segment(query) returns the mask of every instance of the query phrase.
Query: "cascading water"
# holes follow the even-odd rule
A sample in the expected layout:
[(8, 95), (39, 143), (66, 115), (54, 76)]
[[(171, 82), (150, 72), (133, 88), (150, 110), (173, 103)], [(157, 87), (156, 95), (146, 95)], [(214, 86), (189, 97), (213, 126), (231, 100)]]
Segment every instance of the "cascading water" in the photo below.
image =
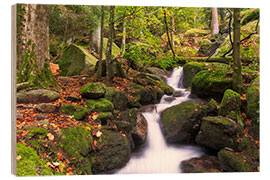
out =
[(181, 103), (189, 100), (190, 91), (188, 91), (182, 87), (182, 83), (183, 71), (182, 67), (174, 69), (171, 75), (167, 80), (167, 84), (174, 88), (174, 90), (182, 94), (182, 97), (176, 97), (164, 95), (161, 99), (160, 103), (155, 105), (154, 111), (150, 112), (146, 112), (142, 113), (146, 119), (148, 123), (148, 132), (147, 141), (145, 147), (138, 152), (133, 153), (131, 158), (125, 167), (121, 169), (116, 173), (121, 174), (133, 174), (160, 173), (177, 173), (181, 172), (179, 166), (181, 161), (189, 159), (193, 157), (200, 157), (203, 153), (201, 149), (197, 147), (184, 145), (182, 146), (173, 146), (166, 144), (165, 140), (161, 131), (159, 123), (160, 119), (160, 113), (167, 108)]

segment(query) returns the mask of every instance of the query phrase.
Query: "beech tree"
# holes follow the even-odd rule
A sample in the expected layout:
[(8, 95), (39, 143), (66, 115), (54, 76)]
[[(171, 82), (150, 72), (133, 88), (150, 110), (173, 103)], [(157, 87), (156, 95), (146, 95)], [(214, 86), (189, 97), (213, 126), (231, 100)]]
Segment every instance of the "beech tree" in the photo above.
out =
[(218, 13), (217, 8), (212, 8), (212, 16), (211, 27), (212, 25), (211, 34), (214, 35), (218, 35), (219, 33), (219, 26), (218, 17)]
[(97, 78), (101, 78), (102, 74), (102, 66), (103, 62), (102, 64), (103, 58), (102, 60), (103, 56), (103, 44), (104, 28), (104, 6), (101, 6), (101, 15), (100, 30), (100, 38), (99, 53), (99, 61), (98, 65), (97, 74), (96, 73)]

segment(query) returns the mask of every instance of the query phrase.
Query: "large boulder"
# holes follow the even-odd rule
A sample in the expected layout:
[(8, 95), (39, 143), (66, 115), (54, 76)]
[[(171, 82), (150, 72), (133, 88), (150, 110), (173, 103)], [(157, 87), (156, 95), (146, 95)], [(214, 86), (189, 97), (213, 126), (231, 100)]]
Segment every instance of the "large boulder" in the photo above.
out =
[(80, 126), (72, 128), (70, 128), (61, 130), (61, 136), (59, 142), (60, 142), (58, 146), (69, 158), (74, 158), (74, 163), (73, 161), (74, 166), (78, 172), (81, 172), (81, 174), (92, 174), (92, 169), (93, 157), (90, 155), (92, 151), (92, 147), (93, 139), (90, 130), (84, 127)]
[(190, 87), (192, 84), (192, 80), (196, 74), (202, 70), (222, 69), (227, 69), (229, 68), (227, 64), (221, 63), (213, 63), (195, 62), (188, 62), (190, 63), (186, 63), (183, 67), (183, 83), (184, 87)]
[(218, 152), (218, 159), (223, 169), (228, 172), (253, 172), (257, 170), (252, 167), (253, 162), (243, 153), (239, 152), (230, 151), (226, 149), (223, 149)]
[(60, 109), (63, 114), (67, 114), (68, 115), (75, 116), (73, 117), (77, 120), (82, 120), (87, 116), (88, 112), (88, 110), (87, 109), (83, 107), (78, 105), (66, 104), (62, 104)]
[(31, 104), (45, 103), (52, 102), (56, 100), (60, 97), (60, 94), (57, 92), (52, 90), (42, 89), (34, 89), (36, 90), (32, 90), (24, 92), (18, 92), (17, 95), (17, 103), (33, 103)]
[(39, 104), (34, 107), (40, 112), (45, 113), (51, 113), (56, 111), (57, 110), (57, 106), (55, 104), (43, 103), (41, 104)]
[(247, 113), (248, 117), (256, 121), (260, 120), (259, 119), (259, 108), (260, 90), (260, 77), (257, 77), (257, 78), (253, 80), (250, 84), (250, 85), (247, 90), (246, 94), (247, 106)]
[(128, 102), (129, 100), (126, 94), (123, 92), (119, 90), (109, 87), (108, 88), (107, 86), (106, 91), (104, 95), (104, 99), (105, 98), (112, 102), (114, 106), (115, 109), (122, 111), (127, 109), (128, 107)]
[(237, 148), (237, 140), (242, 134), (242, 129), (237, 123), (230, 119), (226, 117), (216, 116), (217, 117), (212, 117), (208, 116), (210, 117), (204, 117), (201, 124), (199, 133), (196, 137), (196, 143), (198, 144), (217, 151), (225, 147), (233, 148)]
[(219, 115), (224, 116), (228, 115), (229, 114), (233, 111), (233, 112), (238, 113), (240, 112), (241, 104), (241, 98), (240, 94), (230, 89), (227, 89), (225, 92), (221, 102), (219, 111)]
[(92, 99), (86, 100), (86, 104), (89, 110), (93, 112), (113, 112), (114, 108), (114, 105), (108, 100), (104, 98), (101, 98), (97, 100)]
[(201, 157), (197, 158), (193, 158), (181, 162), (180, 167), (183, 173), (201, 173), (218, 172), (222, 172), (222, 169), (220, 165), (217, 157), (215, 156), (204, 155)]
[(191, 102), (184, 102), (182, 103), (171, 107), (162, 112), (161, 117), (161, 128), (167, 142), (172, 143), (193, 142), (199, 130), (199, 125), (201, 121), (201, 119), (204, 113), (203, 112), (203, 108), (198, 104)]
[(70, 45), (64, 49), (63, 55), (55, 62), (59, 64), (60, 70), (61, 70), (60, 75), (65, 76), (69, 76), (78, 75), (82, 73), (80, 72), (85, 72), (82, 74), (85, 74), (89, 70), (93, 71), (96, 63), (97, 61), (97, 59), (86, 51), (82, 46), (74, 45), (76, 44), (72, 44)]
[(135, 147), (137, 147), (145, 143), (147, 138), (148, 129), (148, 125), (146, 120), (144, 116), (140, 113), (137, 113), (137, 118), (135, 128), (134, 126), (131, 132), (132, 137), (134, 144), (135, 142)]
[(86, 84), (82, 87), (80, 91), (80, 95), (84, 98), (89, 99), (96, 99), (100, 98), (104, 96), (106, 90), (106, 86), (104, 84), (100, 83), (90, 83)]
[(227, 77), (228, 70), (218, 69), (214, 69), (216, 70), (203, 70), (196, 74), (193, 80), (192, 81), (192, 90), (191, 92), (199, 97), (204, 98), (206, 98), (211, 97), (216, 99), (221, 100), (226, 89), (231, 89), (232, 87), (232, 78), (228, 76)]
[(130, 145), (127, 136), (118, 132), (112, 131), (104, 130), (101, 136), (101, 140), (94, 155), (95, 162), (93, 163), (92, 170), (94, 174), (105, 174), (112, 173), (116, 170), (125, 166), (129, 159), (130, 159), (131, 151)]
[(43, 160), (39, 158), (37, 154), (33, 149), (22, 144), (17, 143), (16, 150), (17, 161), (16, 162), (16, 175), (19, 176), (34, 176), (49, 175), (53, 175), (53, 174), (48, 166), (47, 167), (46, 161)]
[(163, 80), (165, 81), (168, 75), (167, 71), (164, 70), (160, 68), (156, 67), (148, 67), (146, 70), (147, 73), (153, 74), (157, 76)]

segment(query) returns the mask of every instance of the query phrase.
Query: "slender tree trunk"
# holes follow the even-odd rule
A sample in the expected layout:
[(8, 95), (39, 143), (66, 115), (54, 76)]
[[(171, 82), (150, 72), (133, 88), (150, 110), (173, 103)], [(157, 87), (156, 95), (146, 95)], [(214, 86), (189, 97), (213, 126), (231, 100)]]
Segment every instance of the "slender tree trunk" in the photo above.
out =
[(175, 45), (174, 42), (174, 38), (175, 28), (174, 15), (171, 15), (171, 41), (173, 49)]
[(122, 22), (123, 24), (122, 32), (123, 34), (122, 39), (121, 52), (120, 51), (121, 56), (124, 54), (126, 46), (126, 19), (124, 18)]
[(103, 56), (103, 44), (104, 28), (104, 6), (101, 6), (101, 16), (100, 31), (100, 43), (99, 47), (100, 45), (99, 52), (99, 62), (98, 66), (97, 75), (96, 73), (97, 79), (98, 79), (102, 77), (102, 66), (103, 58), (102, 60)]
[(242, 79), (242, 70), (240, 56), (240, 10), (239, 8), (235, 8), (234, 11), (234, 33), (233, 52), (233, 58), (234, 62), (233, 69), (233, 76), (232, 74), (233, 80), (233, 85), (232, 83), (233, 90), (238, 91), (236, 92), (241, 93), (242, 88), (243, 84)]
[(212, 8), (212, 22), (211, 20), (212, 29), (211, 34), (214, 35), (218, 35), (219, 33), (219, 26), (218, 17), (218, 13), (217, 8)]
[(112, 60), (112, 56), (111, 58), (112, 52), (112, 47), (114, 32), (114, 14), (115, 6), (110, 6), (110, 14), (109, 23), (110, 21), (109, 28), (109, 34), (107, 47), (106, 52), (106, 78), (105, 83), (107, 86), (111, 86), (113, 82), (113, 77)]
[(163, 9), (164, 17), (164, 19), (166, 31), (167, 36), (169, 45), (171, 50), (173, 54), (173, 57), (175, 57), (175, 53), (172, 45), (172, 41), (170, 37), (168, 25), (167, 20), (166, 13), (165, 9)]

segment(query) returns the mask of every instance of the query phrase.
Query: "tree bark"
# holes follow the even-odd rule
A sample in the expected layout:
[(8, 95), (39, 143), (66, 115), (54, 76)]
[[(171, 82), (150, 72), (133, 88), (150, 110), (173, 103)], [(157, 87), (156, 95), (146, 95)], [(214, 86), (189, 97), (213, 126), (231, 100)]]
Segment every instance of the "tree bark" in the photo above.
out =
[(234, 33), (233, 52), (233, 62), (234, 60), (233, 68), (233, 72), (232, 76), (233, 80), (233, 85), (232, 83), (233, 90), (241, 94), (243, 84), (242, 79), (242, 70), (240, 56), (240, 10), (239, 8), (235, 8), (234, 11)]
[(212, 8), (212, 19), (211, 23), (212, 27), (211, 34), (214, 35), (218, 35), (219, 33), (219, 26), (218, 17), (218, 13), (217, 8)]
[(171, 41), (173, 49), (175, 45), (174, 42), (174, 36), (175, 28), (174, 15), (171, 15)]
[(173, 57), (175, 57), (175, 53), (172, 45), (172, 41), (170, 37), (168, 25), (167, 20), (166, 13), (165, 9), (163, 9), (164, 17), (164, 19), (166, 31), (167, 36), (169, 45), (171, 50), (173, 54)]
[(100, 43), (99, 47), (100, 45), (99, 52), (99, 61), (97, 73), (96, 75), (97, 79), (101, 78), (102, 76), (102, 64), (103, 58), (102, 60), (103, 56), (103, 44), (104, 28), (104, 6), (101, 6), (101, 16), (100, 31)]
[(121, 52), (120, 51), (121, 56), (124, 54), (126, 46), (126, 19), (124, 18), (122, 22), (123, 27), (122, 28), (122, 32), (123, 34), (122, 39)]
[(109, 25), (109, 34), (107, 47), (106, 52), (106, 76), (105, 83), (107, 86), (111, 86), (113, 81), (113, 77), (112, 60), (112, 47), (114, 32), (114, 14), (115, 6), (110, 6), (110, 16), (109, 20), (110, 24)]

